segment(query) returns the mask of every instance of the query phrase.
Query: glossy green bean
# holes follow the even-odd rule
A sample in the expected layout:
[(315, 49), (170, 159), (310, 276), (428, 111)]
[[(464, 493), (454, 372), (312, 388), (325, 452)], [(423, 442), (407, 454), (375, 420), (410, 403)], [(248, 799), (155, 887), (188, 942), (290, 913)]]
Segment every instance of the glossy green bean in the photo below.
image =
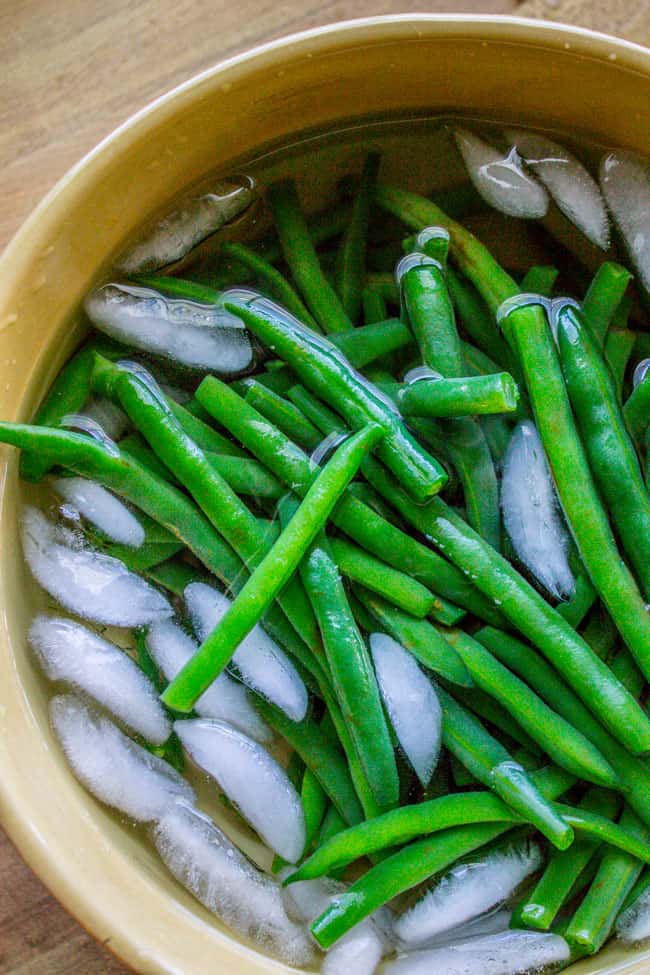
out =
[(623, 298), (632, 276), (627, 269), (614, 262), (605, 262), (600, 265), (589, 286), (582, 303), (583, 314), (588, 324), (595, 342), (602, 349), (604, 345), (607, 332), (612, 321), (616, 310)]
[(509, 751), (516, 745), (540, 756), (542, 751), (537, 744), (500, 702), (475, 686), (469, 689), (453, 687), (453, 695), (457, 701), (462, 704), (491, 728), (494, 735)]
[(385, 318), (370, 324), (360, 326), (352, 330), (332, 333), (330, 340), (345, 356), (355, 368), (361, 369), (370, 363), (383, 356), (388, 356), (397, 350), (405, 348), (412, 344), (414, 338), (407, 326), (399, 318)]
[(508, 712), (554, 762), (578, 777), (611, 788), (616, 788), (619, 784), (617, 776), (607, 761), (583, 734), (545, 704), (542, 699), (486, 649), (483, 645), (461, 630), (440, 630), (442, 634), (460, 655), (476, 685), (505, 706)]
[(329, 552), (325, 538), (319, 538), (314, 544), (301, 566), (300, 572), (319, 624), (334, 689), (364, 772), (379, 808), (386, 809), (398, 804), (399, 784), (394, 753), (371, 660), (363, 638), (358, 630), (335, 563)]
[(635, 758), (611, 736), (551, 666), (530, 647), (510, 635), (490, 627), (483, 627), (474, 636), (511, 670), (516, 673), (559, 714), (580, 730), (600, 751), (615, 770), (620, 780), (628, 802), (645, 822), (650, 825), (650, 791), (648, 787), (648, 773), (644, 761)]
[[(650, 619), (635, 581), (621, 559), (582, 444), (577, 432), (562, 372), (548, 324), (539, 309), (527, 307), (513, 310), (508, 317), (508, 330), (517, 345), (536, 421), (564, 513), (570, 526), (584, 565), (618, 629), (632, 651), (642, 658), (650, 653)], [(558, 339), (562, 342), (563, 362), (569, 376), (568, 345), (578, 340), (563, 335), (570, 327), (573, 336), (572, 323), (578, 319), (566, 309), (558, 318)], [(586, 416), (588, 412), (581, 390), (573, 398)], [(578, 384), (577, 368), (570, 368), (571, 384)]]
[(489, 599), (493, 600), (512, 624), (543, 652), (606, 727), (633, 753), (642, 754), (650, 750), (650, 722), (631, 696), (570, 626), (526, 581), (523, 577), (440, 499), (435, 497), (427, 506), (415, 506), (378, 463), (365, 463), (364, 472), (376, 490), (386, 498), (414, 527), (432, 540), (448, 558), (470, 575), (474, 583)]
[(374, 389), (360, 380), (358, 375), (326, 338), (317, 336), (296, 320), (259, 299), (247, 305), (227, 303), (227, 308), (239, 317), (260, 340), (274, 348), (275, 352), (291, 366), (304, 384), (341, 413), (354, 429), (358, 429), (370, 422), (379, 423), (385, 435), (378, 449), (378, 453), (405, 485), (414, 498), (422, 501), (438, 492), (445, 484), (447, 476), (443, 469), (417, 442), (410, 434), (400, 418)]
[[(432, 550), (393, 525), (348, 492), (333, 513), (332, 520), (337, 527), (364, 548), (420, 581), (433, 591), (470, 611), (487, 622), (495, 622), (500, 616), (489, 601), (482, 597), (458, 567), (452, 565)], [(197, 397), (207, 410), (253, 453), (263, 464), (296, 493), (303, 497), (316, 474), (316, 469), (301, 450), (225, 384), (208, 376), (197, 390)]]
[[(86, 343), (67, 361), (54, 380), (36, 413), (34, 420), (35, 425), (51, 427), (58, 427), (66, 415), (80, 413), (91, 392), (90, 382), (92, 371), (95, 351), (100, 351), (107, 357), (119, 358), (123, 350), (118, 344), (105, 337), (93, 336), (92, 340)], [(20, 460), (20, 475), (26, 481), (37, 482), (47, 473), (52, 463), (45, 456), (23, 451)]]
[(494, 414), (512, 412), (516, 409), (519, 396), (517, 384), (509, 373), (499, 373), (494, 375), (447, 379), (422, 379), (398, 387), (396, 401), (401, 413), (405, 416), (456, 417), (464, 417), (481, 414)]
[(335, 274), (335, 287), (347, 316), (354, 324), (358, 321), (361, 309), (361, 292), (365, 275), (365, 259), (368, 231), (368, 224), (371, 201), (380, 161), (379, 154), (371, 153), (366, 160), (353, 204), (348, 224), (345, 230), (338, 250)]
[(559, 270), (552, 266), (539, 265), (530, 268), (522, 279), (520, 287), (523, 293), (530, 293), (539, 294), (545, 297), (551, 297), (555, 283), (559, 274)]
[[(540, 930), (549, 930), (562, 906), (569, 897), (574, 886), (585, 873), (585, 869), (593, 859), (600, 845), (600, 840), (592, 836), (581, 836), (567, 851), (554, 851), (534, 889), (527, 893), (514, 912), (515, 927), (523, 926)], [(597, 789), (590, 789), (580, 803), (580, 809), (598, 813), (611, 819), (617, 814), (617, 802), (612, 793)]]
[(322, 528), (350, 480), (354, 477), (363, 458), (378, 442), (382, 435), (381, 427), (373, 425), (363, 429), (348, 440), (339, 448), (309, 489), (302, 504), (281, 536), (258, 564), (217, 626), (165, 691), (163, 702), (177, 710), (187, 711), (224, 668), (241, 641), (260, 619), (274, 599), (287, 583), (318, 532)]
[[(509, 351), (497, 327), (495, 319), (471, 283), (455, 272), (451, 267), (446, 270), (446, 280), (458, 319), (464, 332), (480, 351), (491, 358), (500, 368), (507, 368), (509, 361)], [(489, 372), (500, 371), (490, 366)], [(464, 358), (466, 356), (464, 346), (462, 346)]]
[(280, 271), (275, 268), (270, 262), (252, 248), (240, 242), (225, 241), (220, 246), (220, 251), (224, 256), (241, 264), (266, 286), (271, 296), (277, 300), (293, 314), (308, 325), (319, 330), (316, 322), (298, 294)]
[(508, 751), (492, 736), (487, 732), (479, 720), (475, 717), (442, 688), (438, 688), (438, 695), (443, 712), (442, 740), (444, 744), (478, 780), (498, 795), (526, 820), (534, 825), (559, 849), (566, 849), (574, 839), (572, 830), (538, 791), (533, 781), (523, 768), (514, 763)]
[[(128, 370), (112, 365), (110, 381), (107, 367), (102, 365), (103, 385), (110, 397), (117, 400), (159, 458), (178, 478), (216, 529), (250, 569), (257, 567), (269, 549), (269, 541), (260, 523), (209, 462), (203, 452), (185, 432), (160, 395), (159, 390)], [(278, 602), (297, 632), (309, 646), (318, 646), (316, 622), (304, 592), (296, 581), (292, 580), (285, 590), (278, 594)]]
[(272, 210), (275, 226), (282, 248), (285, 260), (290, 269), (295, 282), (315, 320), (325, 333), (350, 329), (354, 324), (346, 313), (337, 295), (324, 274), (309, 234), (308, 227), (301, 210), (295, 185), (292, 181), (286, 180), (274, 184), (268, 188), (267, 197)]
[[(399, 894), (416, 886), (470, 853), (507, 832), (511, 824), (489, 822), (476, 825), (462, 825), (445, 830), (440, 834), (411, 843), (373, 867), (345, 891), (335, 897), (328, 908), (311, 925), (312, 933), (322, 948), (327, 949), (363, 918)], [(561, 795), (573, 780), (554, 772), (547, 776), (536, 775), (536, 785), (547, 799), (554, 799)]]
[(300, 788), (300, 792), (305, 820), (305, 832), (306, 836), (305, 851), (310, 852), (319, 834), (328, 805), (328, 797), (319, 780), (310, 768), (305, 768)]
[[(614, 848), (605, 852), (591, 887), (573, 917), (564, 935), (566, 940), (591, 954), (599, 950), (612, 931), (616, 918), (638, 878), (642, 869), (642, 861), (630, 853)], [(620, 821), (621, 826), (637, 837), (646, 848), (650, 848), (650, 833), (627, 806), (623, 811)]]
[(456, 326), (454, 312), (443, 269), (435, 262), (414, 266), (404, 273), (400, 281), (401, 293), (404, 308), (419, 347), (423, 363), (447, 378), (464, 377), (464, 368), (462, 350)]
[(334, 538), (329, 541), (332, 556), (343, 575), (382, 596), (391, 603), (414, 616), (420, 618), (430, 615), (435, 609), (436, 597), (418, 581), (397, 570), (342, 538)]
[(392, 605), (375, 593), (360, 586), (356, 586), (354, 591), (362, 605), (372, 615), (379, 625), (372, 629), (384, 629), (422, 664), (426, 667), (452, 683), (467, 687), (472, 687), (472, 680), (460, 657), (431, 623), (423, 619), (418, 619)]
[(257, 410), (291, 439), (302, 447), (310, 451), (314, 450), (322, 440), (321, 434), (293, 403), (288, 401), (271, 390), (263, 386), (254, 379), (244, 381), (245, 399)]

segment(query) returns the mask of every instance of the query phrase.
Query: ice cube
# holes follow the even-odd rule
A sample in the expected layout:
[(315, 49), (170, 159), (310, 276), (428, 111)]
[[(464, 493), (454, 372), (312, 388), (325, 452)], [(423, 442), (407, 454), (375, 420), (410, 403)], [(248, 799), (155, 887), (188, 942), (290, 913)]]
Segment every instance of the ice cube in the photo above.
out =
[(89, 522), (99, 529), (105, 536), (115, 542), (136, 548), (142, 545), (145, 539), (145, 530), (137, 518), (122, 501), (97, 482), (80, 477), (63, 477), (53, 481), (54, 490)]
[(180, 798), (192, 803), (195, 797), (192, 788), (170, 765), (131, 740), (107, 718), (92, 710), (78, 697), (66, 694), (54, 697), (50, 703), (50, 717), (52, 726), (75, 776), (100, 801), (118, 810), (134, 821), (147, 822), (159, 819)]
[(600, 181), (607, 205), (624, 239), (640, 281), (646, 291), (650, 292), (650, 162), (630, 152), (617, 150), (603, 157), (600, 168)]
[(54, 525), (35, 507), (24, 506), (22, 520), (22, 539), (25, 558), (35, 578), (46, 591), (69, 611), (94, 622), (128, 628), (143, 626), (172, 615), (172, 609), (166, 598), (155, 588), (131, 571), (119, 560), (84, 545), (70, 532)]
[(559, 935), (513, 929), (507, 932), (479, 937), (445, 947), (409, 953), (387, 964), (384, 969), (385, 975), (465, 975), (521, 975), (542, 970), (551, 966), (569, 962), (570, 952), (567, 942)]
[(28, 640), (46, 676), (53, 681), (62, 681), (87, 694), (133, 731), (155, 745), (165, 743), (171, 732), (171, 724), (166, 715), (153, 685), (127, 653), (74, 620), (40, 614), (33, 621), (28, 632)]
[(476, 189), (487, 203), (504, 214), (519, 218), (539, 219), (545, 216), (548, 209), (549, 199), (545, 188), (525, 171), (516, 149), (511, 149), (505, 154), (475, 134), (465, 129), (456, 129), (454, 135), (469, 176)]
[(295, 863), (303, 852), (305, 841), (305, 822), (301, 800), (283, 768), (261, 745), (223, 721), (199, 718), (177, 721), (174, 727), (182, 743), (196, 764), (215, 779), (228, 797), (269, 847), (289, 863)]

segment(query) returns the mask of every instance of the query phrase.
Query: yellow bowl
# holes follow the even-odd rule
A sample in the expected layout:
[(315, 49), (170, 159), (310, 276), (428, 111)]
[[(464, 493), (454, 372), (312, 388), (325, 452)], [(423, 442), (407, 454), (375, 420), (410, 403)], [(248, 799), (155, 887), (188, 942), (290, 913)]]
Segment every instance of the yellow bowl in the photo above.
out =
[[(80, 335), (74, 312), (93, 279), (133, 229), (185, 185), (252, 153), (260, 144), (290, 139), (306, 127), (319, 129), (368, 116), (463, 110), (480, 116), (555, 127), (650, 154), (650, 51), (618, 40), (580, 30), (512, 18), (408, 15), (368, 19), (327, 27), (275, 42), (223, 63), (184, 84), (131, 119), (70, 172), (47, 197), (11, 243), (0, 264), (0, 418), (26, 420)], [(33, 605), (33, 587), (22, 564), (16, 526), (18, 486), (15, 454), (6, 449), (2, 471), (0, 610), (0, 819), (29, 864), (84, 926), (139, 972), (155, 975), (203, 975), (208, 970), (253, 974), (283, 969), (233, 937), (170, 878), (138, 834), (123, 827), (72, 779), (47, 723), (46, 691), (25, 649), (25, 631)], [(650, 952), (625, 953), (615, 946), (575, 967), (582, 972), (647, 971)]]

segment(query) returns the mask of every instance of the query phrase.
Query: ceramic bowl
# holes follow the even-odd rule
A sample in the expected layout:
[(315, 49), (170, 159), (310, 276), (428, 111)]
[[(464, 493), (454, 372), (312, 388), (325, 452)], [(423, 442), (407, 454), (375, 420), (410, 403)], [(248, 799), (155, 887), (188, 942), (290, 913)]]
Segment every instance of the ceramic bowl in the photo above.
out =
[[(485, 118), (547, 126), (650, 154), (650, 51), (609, 37), (551, 24), (497, 17), (409, 15), (373, 18), (319, 29), (274, 42), (215, 66), (166, 95), (128, 121), (63, 178), (15, 237), (0, 263), (0, 417), (25, 421), (80, 336), (76, 308), (91, 283), (133, 230), (186, 185), (255, 153), (260, 146), (291, 141), (301, 132), (336, 127), (363, 119), (462, 111)], [(203, 975), (207, 971), (256, 975), (282, 969), (228, 932), (169, 877), (139, 833), (123, 826), (75, 782), (48, 727), (46, 690), (26, 650), (25, 635), (35, 592), (23, 566), (17, 532), (18, 481), (15, 452), (3, 451), (0, 521), (0, 819), (29, 865), (91, 933), (140, 973), (151, 975)], [(650, 952), (626, 953), (614, 946), (577, 966), (582, 972), (648, 971)]]

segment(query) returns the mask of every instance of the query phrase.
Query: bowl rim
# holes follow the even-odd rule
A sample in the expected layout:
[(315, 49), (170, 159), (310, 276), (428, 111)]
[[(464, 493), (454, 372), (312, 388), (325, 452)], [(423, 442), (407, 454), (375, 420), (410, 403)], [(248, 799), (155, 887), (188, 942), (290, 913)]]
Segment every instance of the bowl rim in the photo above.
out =
[[(622, 38), (586, 28), (551, 21), (507, 15), (478, 14), (403, 13), (354, 18), (295, 32), (257, 45), (219, 61), (168, 90), (135, 111), (61, 176), (10, 238), (0, 257), (0, 310), (24, 266), (31, 263), (50, 227), (56, 225), (69, 200), (75, 198), (83, 185), (95, 182), (103, 167), (121, 153), (134, 129), (139, 129), (139, 138), (165, 121), (165, 117), (183, 101), (192, 102), (203, 87), (210, 88), (223, 74), (236, 74), (253, 62), (259, 68), (290, 57), (314, 55), (334, 46), (353, 43), (356, 34), (366, 45), (386, 36), (387, 29), (395, 41), (418, 32), (420, 36), (479, 38), (483, 40), (540, 46), (550, 49), (571, 49), (571, 53), (598, 61), (616, 61), (618, 68), (650, 76), (650, 49)], [(85, 901), (75, 883), (71, 882), (64, 862), (57, 860), (31, 817), (26, 801), (10, 787), (0, 767), (0, 825), (27, 864), (57, 900), (90, 934), (96, 912), (85, 910)], [(111, 928), (110, 922), (104, 926), (117, 936), (107, 939), (120, 948), (102, 943), (130, 968), (144, 961), (138, 949), (137, 938)], [(627, 969), (635, 963), (633, 957), (609, 969), (610, 975)]]

